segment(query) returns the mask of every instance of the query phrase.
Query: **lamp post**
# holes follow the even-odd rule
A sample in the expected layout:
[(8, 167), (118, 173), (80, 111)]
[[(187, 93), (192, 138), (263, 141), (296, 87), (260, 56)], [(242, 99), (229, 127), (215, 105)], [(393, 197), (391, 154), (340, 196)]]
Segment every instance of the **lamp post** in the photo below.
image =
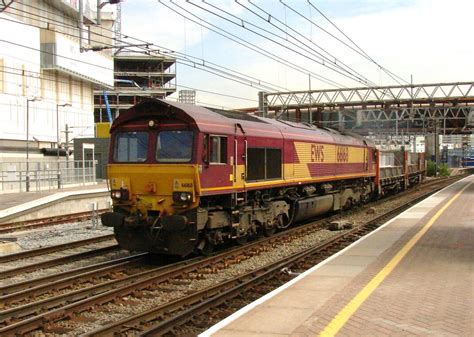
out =
[(39, 101), (40, 99), (36, 98), (38, 97), (34, 97), (30, 99), (27, 98), (26, 103), (26, 192), (30, 192), (30, 186), (29, 167), (29, 102)]

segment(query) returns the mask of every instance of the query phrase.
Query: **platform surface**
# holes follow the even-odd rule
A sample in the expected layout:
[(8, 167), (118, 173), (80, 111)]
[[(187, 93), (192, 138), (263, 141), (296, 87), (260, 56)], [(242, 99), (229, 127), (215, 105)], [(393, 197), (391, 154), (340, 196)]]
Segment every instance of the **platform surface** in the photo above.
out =
[(72, 187), (56, 190), (37, 192), (30, 192), (10, 193), (0, 194), (0, 219), (6, 216), (48, 203), (70, 196), (84, 194), (105, 192), (107, 191), (107, 187), (106, 183), (102, 183), (98, 184)]
[(418, 336), (474, 336), (474, 176), (471, 175), (428, 198), (391, 220), (375, 231), (284, 285), (238, 311), (204, 332), (200, 336)]

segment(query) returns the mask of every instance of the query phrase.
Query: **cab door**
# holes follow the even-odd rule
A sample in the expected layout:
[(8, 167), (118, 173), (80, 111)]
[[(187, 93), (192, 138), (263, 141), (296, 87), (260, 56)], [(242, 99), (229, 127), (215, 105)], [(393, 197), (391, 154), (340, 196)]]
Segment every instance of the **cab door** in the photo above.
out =
[(233, 157), (232, 153), (233, 149), (233, 135), (215, 134), (205, 134), (203, 143), (204, 147), (203, 151), (204, 155), (203, 159), (204, 163), (203, 173), (201, 176), (201, 186), (208, 192), (217, 192), (232, 189), (233, 185), (233, 164), (232, 166)]

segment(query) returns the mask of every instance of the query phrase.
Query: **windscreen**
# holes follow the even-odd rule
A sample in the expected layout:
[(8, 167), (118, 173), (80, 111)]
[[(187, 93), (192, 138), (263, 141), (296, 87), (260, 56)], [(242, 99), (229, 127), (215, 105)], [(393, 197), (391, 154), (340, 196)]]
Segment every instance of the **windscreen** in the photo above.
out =
[(174, 131), (163, 131), (159, 132), (157, 137), (156, 160), (159, 162), (188, 162), (192, 160), (193, 138), (194, 134), (193, 131), (182, 130), (178, 131), (172, 130)]
[(148, 132), (121, 132), (116, 135), (115, 141), (114, 158), (114, 162), (145, 162), (147, 158), (148, 146)]

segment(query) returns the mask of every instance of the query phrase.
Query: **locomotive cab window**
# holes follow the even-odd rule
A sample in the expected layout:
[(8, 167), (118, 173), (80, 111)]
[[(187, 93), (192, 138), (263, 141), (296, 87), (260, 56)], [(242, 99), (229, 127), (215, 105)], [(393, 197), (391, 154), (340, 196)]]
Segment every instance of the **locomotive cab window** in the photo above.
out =
[(203, 160), (205, 163), (218, 164), (227, 164), (227, 137), (223, 136), (213, 136), (205, 135), (204, 139), (203, 150)]
[(247, 181), (268, 180), (281, 178), (282, 174), (282, 166), (281, 149), (263, 148), (249, 148), (247, 151), (248, 160), (247, 158)]
[(190, 162), (192, 158), (192, 154), (194, 133), (192, 131), (184, 130), (175, 130), (171, 131), (162, 131), (158, 133), (156, 149), (156, 160), (159, 162)]
[(114, 162), (145, 162), (147, 158), (148, 146), (148, 132), (119, 132), (115, 137)]

